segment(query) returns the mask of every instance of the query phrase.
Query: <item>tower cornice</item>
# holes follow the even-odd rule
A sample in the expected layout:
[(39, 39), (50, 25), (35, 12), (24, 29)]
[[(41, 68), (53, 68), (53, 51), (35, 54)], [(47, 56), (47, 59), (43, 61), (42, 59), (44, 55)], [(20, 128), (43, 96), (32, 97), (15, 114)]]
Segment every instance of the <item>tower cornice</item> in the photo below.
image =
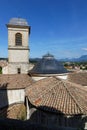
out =
[(19, 25), (6, 24), (7, 28), (17, 28), (28, 29), (29, 31), (29, 35), (30, 33), (31, 26)]

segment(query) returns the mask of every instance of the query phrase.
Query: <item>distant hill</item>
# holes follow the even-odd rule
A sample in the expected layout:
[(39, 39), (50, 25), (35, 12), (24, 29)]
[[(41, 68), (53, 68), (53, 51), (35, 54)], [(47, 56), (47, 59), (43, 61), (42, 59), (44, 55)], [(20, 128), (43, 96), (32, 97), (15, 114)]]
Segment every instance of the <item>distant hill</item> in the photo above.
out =
[(39, 58), (31, 58), (28, 60), (32, 63), (36, 63), (41, 59)]
[(82, 55), (82, 56), (78, 58), (74, 58), (68, 59), (70, 58), (60, 59), (59, 61), (72, 62), (87, 62), (87, 55)]
[(8, 58), (0, 58), (0, 60), (8, 60)]
[(80, 61), (87, 61), (87, 55), (84, 55), (79, 58), (77, 59)]
[[(58, 59), (58, 61), (67, 62), (87, 62), (87, 55), (82, 55), (81, 57), (77, 58), (70, 58), (72, 59), (66, 58), (62, 59)], [(30, 62), (33, 63), (37, 63), (41, 58), (30, 58)]]
[[(82, 55), (81, 57), (77, 58), (72, 58), (70, 59), (71, 58), (58, 59), (58, 61), (69, 62), (87, 62), (87, 55)], [(28, 60), (32, 63), (36, 63), (42, 58), (31, 58)], [(8, 60), (8, 58), (0, 58), (0, 60)]]

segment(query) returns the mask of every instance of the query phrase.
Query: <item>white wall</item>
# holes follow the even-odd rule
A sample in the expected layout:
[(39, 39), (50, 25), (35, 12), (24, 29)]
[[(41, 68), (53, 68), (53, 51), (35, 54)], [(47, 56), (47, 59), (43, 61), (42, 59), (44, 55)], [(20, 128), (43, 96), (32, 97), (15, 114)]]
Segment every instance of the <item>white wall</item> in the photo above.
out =
[(2, 74), (8, 74), (8, 66), (6, 66), (2, 68)]
[(0, 108), (2, 108), (2, 107), (16, 103), (24, 102), (25, 98), (25, 94), (24, 89), (19, 89), (21, 90), (0, 90)]
[(66, 75), (58, 75), (60, 76), (55, 76), (57, 77), (61, 79), (62, 79), (66, 80), (68, 76)]

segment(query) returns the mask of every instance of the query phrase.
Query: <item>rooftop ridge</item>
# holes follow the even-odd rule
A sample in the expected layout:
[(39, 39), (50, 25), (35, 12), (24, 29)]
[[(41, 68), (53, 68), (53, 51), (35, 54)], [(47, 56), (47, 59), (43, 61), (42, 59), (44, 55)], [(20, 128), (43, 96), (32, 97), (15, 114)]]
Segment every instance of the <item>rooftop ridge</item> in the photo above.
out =
[[(52, 90), (55, 86), (60, 84), (62, 82), (60, 81), (58, 82), (57, 82), (51, 87), (49, 87), (50, 85), (47, 87), (51, 89), (48, 89), (48, 91)], [(46, 89), (44, 94), (47, 94), (48, 93)]]
[[(38, 105), (38, 103), (42, 100), (40, 99), (45, 97), (43, 96), (49, 93), (49, 90), (50, 92), (53, 88), (54, 90), (54, 86), (55, 87), (61, 83), (61, 81), (57, 82), (51, 87), (47, 87), (51, 89), (46, 89), (43, 94), (43, 92), (42, 92), (39, 97), (39, 99), (38, 99), (34, 102), (32, 102)], [(42, 104), (42, 103), (41, 102), (41, 104)]]
[(45, 89), (43, 94), (43, 92), (42, 91), (39, 97), (39, 99), (43, 97), (44, 97), (45, 94), (49, 93), (49, 91), (51, 91), (55, 86), (60, 84), (61, 81), (58, 81), (60, 82), (56, 82), (53, 86), (52, 84), (52, 87), (49, 87), (50, 85), (48, 87), (48, 89)]
[(66, 89), (66, 90), (70, 96), (71, 96), (73, 100), (76, 104), (81, 112), (86, 114), (86, 113), (81, 106), (74, 97), (67, 87), (64, 81), (62, 82), (64, 86)]

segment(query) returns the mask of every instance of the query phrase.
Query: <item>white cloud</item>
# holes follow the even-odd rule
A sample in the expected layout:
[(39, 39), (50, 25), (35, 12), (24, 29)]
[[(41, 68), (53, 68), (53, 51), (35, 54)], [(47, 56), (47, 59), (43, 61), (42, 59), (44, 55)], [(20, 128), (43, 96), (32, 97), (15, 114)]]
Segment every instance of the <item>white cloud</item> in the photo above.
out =
[(81, 49), (87, 51), (87, 48), (83, 48)]

